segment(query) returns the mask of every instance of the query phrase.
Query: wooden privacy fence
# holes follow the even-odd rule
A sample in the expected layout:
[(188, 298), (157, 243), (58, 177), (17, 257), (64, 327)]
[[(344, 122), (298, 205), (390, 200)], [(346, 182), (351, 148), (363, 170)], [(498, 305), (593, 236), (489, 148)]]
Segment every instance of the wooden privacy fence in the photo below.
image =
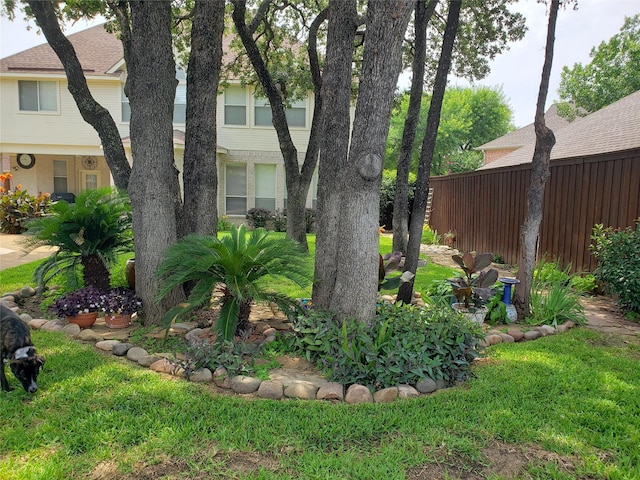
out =
[[(640, 215), (640, 149), (603, 155), (555, 160), (551, 161), (551, 174), (546, 186), (543, 209), (543, 215), (538, 243), (538, 258), (544, 255), (551, 260), (558, 260), (563, 267), (571, 264), (573, 271), (584, 272), (594, 270), (596, 263), (589, 249), (592, 228), (596, 224), (618, 228), (633, 226)], [(527, 192), (531, 173), (530, 164), (431, 178), (430, 185), (433, 189), (433, 199), (429, 225), (440, 234), (450, 231), (456, 232), (455, 247), (461, 251), (492, 252), (501, 256), (507, 264), (517, 264), (520, 252), (519, 232), (526, 215)]]

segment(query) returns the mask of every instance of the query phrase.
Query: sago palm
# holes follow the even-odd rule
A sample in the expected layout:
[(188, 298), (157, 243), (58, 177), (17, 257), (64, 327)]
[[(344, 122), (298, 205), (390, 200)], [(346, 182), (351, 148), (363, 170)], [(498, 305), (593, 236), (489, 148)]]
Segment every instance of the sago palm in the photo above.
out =
[(35, 279), (39, 285), (44, 285), (56, 275), (61, 273), (66, 274), (72, 288), (78, 286), (78, 274), (81, 266), (85, 286), (91, 285), (107, 290), (110, 286), (109, 266), (113, 264), (117, 258), (118, 253), (132, 250), (133, 244), (131, 209), (127, 194), (108, 187), (104, 187), (93, 190), (87, 190), (79, 194), (72, 204), (62, 200), (52, 204), (47, 216), (33, 220), (27, 224), (24, 246), (27, 251), (42, 246), (56, 247), (56, 252), (42, 263), (35, 271)]
[(215, 300), (221, 306), (216, 328), (219, 338), (230, 340), (237, 334), (247, 330), (252, 302), (275, 302), (285, 311), (295, 304), (293, 300), (270, 289), (269, 281), (275, 281), (279, 278), (286, 278), (303, 287), (310, 283), (312, 268), (309, 257), (293, 239), (268, 233), (263, 228), (248, 232), (242, 224), (239, 228), (233, 226), (230, 233), (219, 239), (211, 236), (189, 235), (167, 249), (165, 257), (157, 272), (160, 281), (159, 294), (160, 299), (174, 288), (187, 284), (193, 287), (186, 302), (178, 305), (167, 312), (163, 319), (163, 324), (167, 329), (175, 319), (193, 310), (210, 304), (215, 289), (223, 294)]

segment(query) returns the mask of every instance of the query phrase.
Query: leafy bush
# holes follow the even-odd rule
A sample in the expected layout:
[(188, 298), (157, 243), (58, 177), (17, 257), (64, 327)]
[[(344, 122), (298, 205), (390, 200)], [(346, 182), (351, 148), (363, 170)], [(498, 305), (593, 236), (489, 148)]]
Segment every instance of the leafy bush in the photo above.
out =
[(286, 217), (286, 212), (277, 208), (274, 214), (273, 219), (274, 230), (277, 232), (286, 232), (286, 226), (287, 222)]
[(251, 209), (247, 212), (246, 217), (250, 226), (254, 228), (266, 228), (267, 222), (273, 218), (273, 213), (265, 208), (256, 207)]
[(216, 327), (219, 337), (229, 341), (250, 328), (248, 321), (253, 302), (263, 303), (274, 302), (284, 311), (296, 306), (295, 301), (273, 291), (272, 281), (285, 278), (302, 287), (308, 286), (311, 279), (310, 259), (307, 253), (302, 251), (298, 243), (287, 237), (272, 234), (261, 228), (247, 233), (245, 225), (231, 227), (230, 234), (219, 238), (194, 234), (186, 236), (165, 251), (165, 258), (158, 268), (157, 275), (160, 280), (158, 298), (163, 298), (173, 289), (189, 282), (194, 285), (186, 302), (179, 304), (168, 311), (162, 319), (163, 326), (168, 330), (174, 320), (204, 305), (209, 305), (214, 291), (222, 294), (214, 299), (221, 306)]
[(313, 361), (334, 381), (348, 385), (359, 383), (375, 389), (406, 383), (416, 383), (425, 378), (442, 379), (449, 383), (466, 379), (471, 375), (471, 363), (478, 355), (476, 344), (483, 334), (478, 326), (457, 315), (450, 309), (419, 309), (412, 306), (396, 305), (381, 305), (372, 326), (352, 319), (347, 319), (340, 323), (327, 313), (312, 311), (307, 315), (298, 315), (293, 321), (297, 349)]
[(534, 272), (531, 295), (531, 317), (525, 319), (527, 323), (535, 325), (550, 324), (556, 326), (570, 320), (582, 325), (586, 323), (583, 307), (580, 302), (580, 293), (570, 287), (570, 279), (565, 279), (564, 275), (548, 275), (548, 271), (554, 271), (546, 266), (544, 260), (538, 264)]
[[(36, 196), (30, 195), (26, 190), (22, 190), (19, 184), (14, 191), (5, 191), (4, 187), (0, 187), (0, 231), (4, 233), (13, 234), (21, 234), (26, 228), (26, 222), (32, 219), (44, 216), (47, 212), (51, 204), (50, 195), (41, 193)], [(2, 182), (7, 175), (0, 175), (0, 179)]]
[(308, 208), (305, 211), (305, 225), (306, 233), (311, 233), (315, 231), (316, 213), (314, 209)]
[(47, 216), (29, 221), (25, 238), (25, 248), (31, 250), (41, 246), (57, 247), (57, 252), (46, 259), (36, 270), (34, 276), (39, 285), (45, 285), (57, 274), (65, 274), (70, 286), (75, 288), (81, 284), (78, 278), (81, 271), (85, 286), (93, 285), (103, 290), (110, 289), (110, 277), (108, 268), (116, 262), (119, 253), (129, 252), (133, 247), (132, 219), (130, 202), (127, 194), (110, 187), (103, 187), (95, 190), (87, 190), (79, 194), (72, 205), (63, 200), (53, 203)]
[[(379, 225), (384, 227), (388, 230), (392, 230), (394, 204), (395, 198), (396, 170), (383, 170), (380, 199)], [(411, 212), (414, 196), (416, 180), (416, 175), (410, 172), (409, 179), (409, 187), (408, 191), (409, 195), (408, 208), (408, 214)]]
[(640, 312), (640, 217), (636, 222), (635, 229), (631, 227), (620, 229), (604, 228), (602, 224), (596, 224), (593, 230), (591, 249), (598, 263), (594, 273), (595, 277), (603, 284), (607, 292), (617, 295), (620, 306), (624, 309), (629, 311)]
[(538, 276), (539, 280), (546, 283), (563, 283), (570, 286), (579, 293), (593, 293), (597, 287), (594, 275), (588, 274), (581, 275), (577, 274), (570, 274), (571, 265), (568, 265), (564, 270), (560, 268), (559, 263), (545, 260), (538, 265), (534, 274)]
[(442, 237), (438, 234), (436, 230), (432, 230), (429, 225), (425, 225), (422, 232), (421, 240), (421, 244), (432, 245), (439, 245), (442, 239)]
[(223, 215), (218, 218), (217, 227), (218, 232), (229, 231), (231, 228), (231, 223), (229, 220), (228, 216), (224, 215)]

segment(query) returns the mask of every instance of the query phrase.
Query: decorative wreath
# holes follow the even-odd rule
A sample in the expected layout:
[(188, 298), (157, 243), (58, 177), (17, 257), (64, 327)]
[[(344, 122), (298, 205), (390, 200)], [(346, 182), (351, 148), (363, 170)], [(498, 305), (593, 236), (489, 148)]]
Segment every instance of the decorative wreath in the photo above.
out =
[(32, 168), (35, 164), (35, 156), (32, 154), (26, 154), (22, 153), (17, 155), (17, 163), (20, 167), (24, 169), (28, 169)]

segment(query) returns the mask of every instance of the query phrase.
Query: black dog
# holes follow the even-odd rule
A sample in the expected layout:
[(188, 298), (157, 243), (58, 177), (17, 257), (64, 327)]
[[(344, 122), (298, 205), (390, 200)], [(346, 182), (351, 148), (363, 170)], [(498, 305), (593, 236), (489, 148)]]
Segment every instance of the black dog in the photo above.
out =
[(0, 350), (2, 365), (0, 371), (0, 382), (2, 390), (11, 392), (5, 373), (5, 363), (9, 363), (14, 376), (21, 382), (26, 392), (33, 393), (37, 390), (36, 380), (40, 369), (45, 361), (43, 357), (36, 355), (36, 350), (31, 341), (29, 328), (16, 313), (5, 305), (0, 304)]

